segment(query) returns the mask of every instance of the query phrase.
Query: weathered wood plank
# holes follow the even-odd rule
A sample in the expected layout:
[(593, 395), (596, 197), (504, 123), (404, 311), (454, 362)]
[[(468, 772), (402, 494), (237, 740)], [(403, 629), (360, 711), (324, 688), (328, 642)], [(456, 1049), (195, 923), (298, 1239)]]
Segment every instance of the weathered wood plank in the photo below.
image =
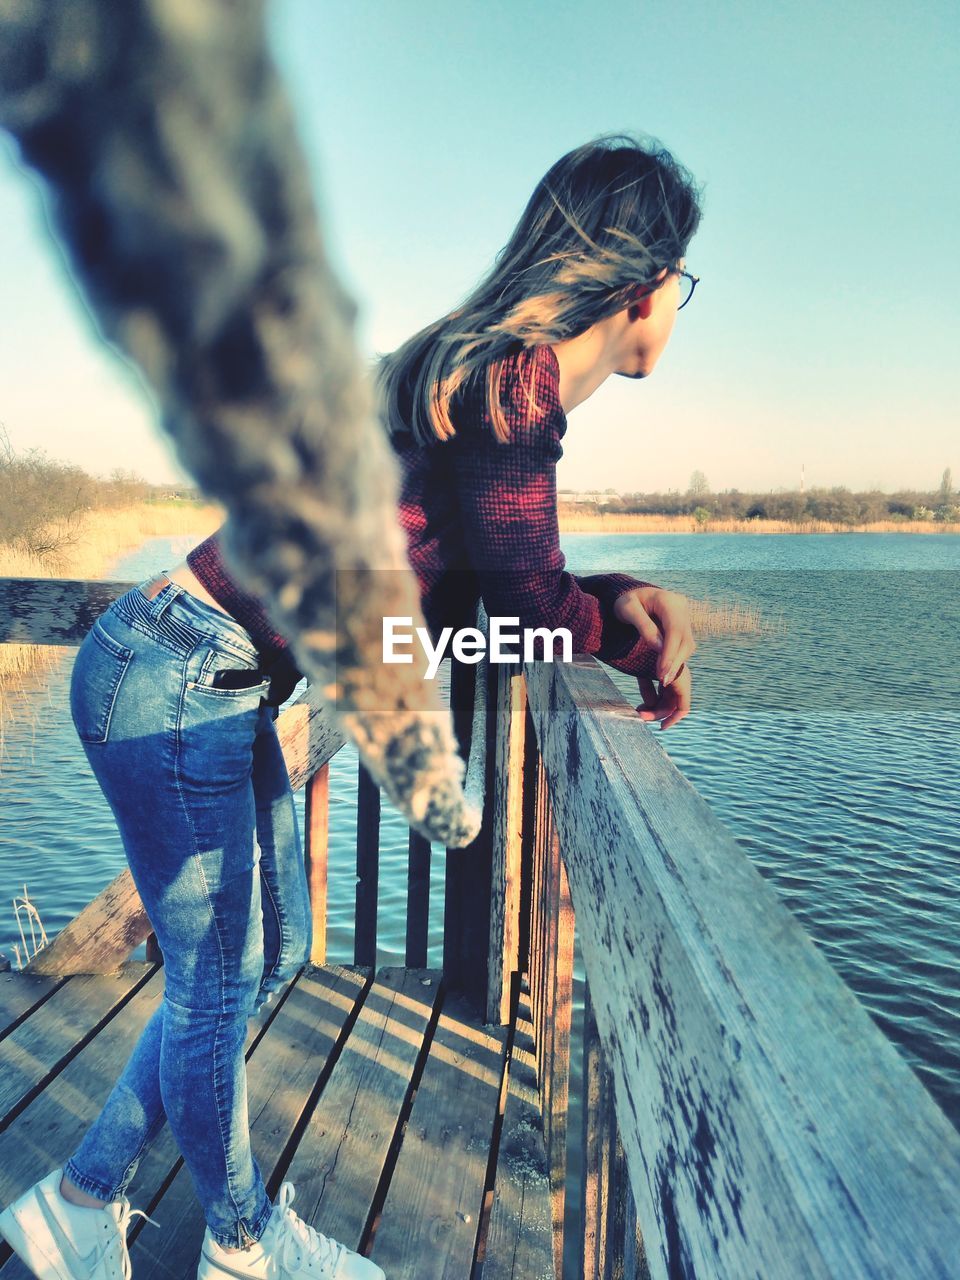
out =
[(63, 979), (26, 973), (22, 971), (13, 970), (0, 973), (0, 1039), (7, 1035), (18, 1023), (57, 989)]
[(494, 752), (488, 748), (495, 741), (497, 700), (496, 691), (496, 667), (486, 662), (474, 665), (451, 658), (450, 692), (452, 717), (462, 758), (468, 760), (472, 731), (475, 679), (487, 680), (484, 712), (485, 740), (488, 746), (484, 763), (484, 796), (481, 828), (475, 839), (464, 849), (447, 849), (445, 872), (443, 967), (445, 985), (469, 997), (477, 1016), (484, 1017), (487, 999), (487, 970), (489, 947), (493, 827)]
[(128, 963), (117, 976), (77, 976), (66, 981), (36, 1010), (0, 1043), (0, 1130), (7, 1127), (13, 1115), (69, 1061), (106, 1023), (138, 987), (145, 983), (155, 969), (154, 964)]
[(506, 1029), (478, 1027), (471, 1006), (461, 997), (449, 994), (444, 1000), (396, 1162), (370, 1255), (392, 1280), (461, 1280), (471, 1274), (493, 1130), (498, 1114), (506, 1038)]
[(281, 712), (275, 725), (293, 791), (299, 790), (341, 749), (346, 740), (335, 724), (331, 710), (318, 689), (309, 685), (295, 702)]
[(104, 974), (115, 972), (131, 953), (152, 931), (152, 926), (144, 909), (129, 869), (125, 869), (44, 948), (31, 959), (24, 972), (49, 975)]
[(909, 1068), (700, 796), (685, 780), (594, 659), (580, 654), (569, 664), (526, 663), (528, 697), (547, 768), (601, 1040), (615, 1080), (616, 1110), (653, 1277), (674, 1275), (848, 1277), (949, 1276), (960, 1254), (960, 1137)]
[[(249, 1124), (253, 1154), (270, 1193), (288, 1145), (294, 1140), (306, 1108), (328, 1075), (328, 1062), (344, 1041), (346, 1027), (369, 982), (369, 973), (341, 967), (317, 968), (309, 965), (293, 982), (265, 1032), (250, 1050), (247, 1067)], [(206, 1225), (187, 1167), (182, 1164), (150, 1215), (160, 1226), (159, 1231), (140, 1220), (130, 1253), (137, 1280), (176, 1280), (195, 1275)]]
[(611, 1179), (614, 1169), (612, 1150), (615, 1132), (612, 1076), (605, 1062), (590, 996), (589, 983), (585, 983), (584, 998), (583, 1043), (581, 1181), (581, 1273), (584, 1280), (606, 1280), (612, 1269), (608, 1235), (611, 1218)]
[(482, 1280), (555, 1280), (552, 1235), (552, 1213), (548, 1165), (544, 1145), (533, 1049), (531, 1013), (528, 995), (521, 994), (508, 1070), (507, 1096), (498, 1150), (493, 1202), (482, 1267)]
[(554, 891), (551, 907), (556, 923), (553, 970), (554, 974), (553, 1011), (548, 1030), (546, 1074), (549, 1081), (548, 1110), (544, 1113), (553, 1213), (554, 1261), (557, 1274), (561, 1274), (564, 1254), (564, 1223), (567, 1147), (567, 1115), (569, 1092), (574, 946), (574, 918), (566, 870), (560, 855), (559, 844), (555, 841), (552, 855), (555, 860)]
[(531, 933), (533, 919), (534, 841), (537, 824), (538, 789), (537, 782), (541, 765), (535, 728), (526, 694), (526, 683), (524, 683), (525, 707), (523, 741), (522, 824), (520, 858), (519, 949), (519, 973), (529, 975), (533, 969)]
[[(638, 1219), (635, 1201), (630, 1184), (622, 1142), (618, 1131), (616, 1145), (617, 1176), (616, 1181), (619, 1197), (623, 1204), (622, 1226), (615, 1240), (615, 1252), (616, 1260), (612, 1273), (612, 1280), (619, 1280), (618, 1271), (627, 1280), (650, 1280), (650, 1272), (646, 1257), (644, 1242)], [(616, 1218), (619, 1225), (619, 1213)]]
[(362, 762), (358, 761), (356, 850), (356, 868), (357, 872), (354, 952), (355, 964), (372, 966), (376, 965), (379, 884), (379, 847), (381, 804), (380, 788)]
[(543, 891), (544, 937), (544, 995), (539, 1022), (535, 1027), (538, 1046), (537, 1062), (545, 1140), (549, 1163), (550, 1153), (550, 1137), (551, 1097), (553, 1083), (550, 1058), (552, 1039), (552, 1028), (556, 1014), (556, 983), (558, 952), (558, 915), (560, 858), (558, 838), (552, 815), (548, 787), (544, 784), (545, 808), (544, 845), (545, 867)]
[(500, 668), (497, 682), (498, 704), (496, 722), (493, 813), (490, 923), (486, 1017), (487, 1023), (504, 1025), (509, 1021), (511, 976), (519, 967), (520, 866), (522, 841), (524, 733), (526, 726), (526, 694), (523, 676), (504, 666)]
[(424, 970), (382, 969), (369, 991), (359, 1015), (299, 1141), (286, 1175), (297, 1187), (297, 1211), (303, 1219), (354, 1249), (361, 1247), (366, 1226), (439, 995), (439, 973)]
[(545, 787), (543, 766), (537, 749), (531, 781), (533, 794), (532, 821), (530, 833), (531, 889), (529, 931), (529, 972), (531, 1027), (534, 1045), (535, 1065), (539, 1090), (540, 1084), (539, 1046), (537, 1032), (545, 993), (544, 978), (545, 953), (544, 942), (545, 914), (544, 898), (545, 856), (545, 826), (544, 813)]
[(405, 944), (405, 963), (407, 967), (421, 968), (426, 966), (428, 949), (429, 927), (431, 844), (427, 838), (411, 828), (408, 837), (408, 858), (407, 903)]
[(312, 925), (311, 964), (322, 965), (326, 959), (328, 894), (329, 828), (329, 763), (325, 763), (307, 782), (305, 800), (305, 866), (311, 905)]
[(581, 1100), (580, 1263), (582, 1280), (598, 1280), (597, 1258), (602, 1245), (604, 1215), (602, 1201), (603, 1188), (600, 1173), (599, 1145), (602, 1129), (599, 1119), (602, 1083), (600, 1068), (600, 1043), (589, 995), (589, 981), (584, 988), (582, 1085)]
[(0, 579), (0, 644), (23, 643), (63, 646), (78, 646), (99, 616), (114, 600), (137, 584), (125, 582), (66, 579), (4, 578)]
[(99, 1112), (127, 1060), (136, 1041), (160, 1002), (163, 989), (163, 972), (160, 968), (111, 1021), (108, 1033), (95, 1036), (24, 1110), (0, 1136), (0, 1203), (6, 1204), (72, 1154), (89, 1125)]
[(537, 953), (539, 958), (536, 973), (537, 982), (534, 988), (533, 1023), (536, 1067), (540, 1093), (541, 1113), (546, 1116), (548, 1083), (544, 1067), (545, 1054), (547, 1042), (546, 1028), (552, 1014), (553, 996), (553, 968), (554, 954), (551, 944), (551, 930), (555, 921), (550, 912), (551, 879), (555, 863), (550, 853), (556, 837), (550, 803), (548, 781), (542, 758), (537, 783), (538, 806), (537, 813), (536, 854), (539, 870), (535, 888), (537, 913)]

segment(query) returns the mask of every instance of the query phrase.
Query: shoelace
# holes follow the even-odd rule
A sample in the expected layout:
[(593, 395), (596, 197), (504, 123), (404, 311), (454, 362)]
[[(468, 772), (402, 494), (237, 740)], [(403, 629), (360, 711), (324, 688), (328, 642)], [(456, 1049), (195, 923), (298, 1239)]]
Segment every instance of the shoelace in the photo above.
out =
[(309, 1262), (318, 1262), (327, 1269), (331, 1278), (335, 1277), (340, 1260), (346, 1251), (345, 1246), (321, 1233), (305, 1222), (289, 1207), (296, 1194), (292, 1182), (285, 1182), (281, 1185), (278, 1201), (280, 1219), (276, 1236), (276, 1244), (282, 1247), (282, 1264), (286, 1269), (295, 1266), (294, 1255), (303, 1256)]
[(121, 1243), (121, 1256), (123, 1280), (132, 1280), (132, 1265), (126, 1239), (129, 1224), (131, 1217), (138, 1214), (157, 1227), (160, 1225), (143, 1211), (138, 1209), (131, 1209), (129, 1199), (123, 1195), (120, 1199), (121, 1207), (117, 1222)]

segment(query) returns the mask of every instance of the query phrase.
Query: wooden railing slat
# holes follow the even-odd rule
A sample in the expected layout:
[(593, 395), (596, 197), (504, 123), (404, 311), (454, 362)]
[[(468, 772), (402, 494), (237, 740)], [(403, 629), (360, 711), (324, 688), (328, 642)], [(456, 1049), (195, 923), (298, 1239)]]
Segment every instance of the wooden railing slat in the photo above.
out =
[(492, 848), (490, 943), (488, 963), (486, 1022), (506, 1026), (510, 1016), (511, 974), (519, 969), (520, 929), (520, 881), (523, 822), (524, 738), (527, 722), (525, 684), (522, 674), (514, 674), (512, 668), (500, 667), (496, 724)]
[(564, 1249), (565, 1186), (567, 1162), (567, 1114), (569, 1098), (571, 1028), (572, 1024), (574, 939), (574, 918), (566, 870), (560, 855), (559, 843), (555, 842), (556, 871), (555, 876), (556, 890), (551, 906), (555, 911), (554, 980), (553, 1014), (550, 1023), (549, 1058), (549, 1136), (548, 1157), (550, 1162), (555, 1261), (557, 1274), (561, 1274)]
[(526, 685), (524, 681), (524, 707), (522, 808), (520, 860), (519, 944), (518, 953), (520, 973), (529, 973), (531, 969), (531, 943), (534, 861), (534, 834), (536, 829), (537, 801), (537, 779), (540, 767), (540, 760), (535, 728), (526, 695)]
[(444, 897), (443, 972), (448, 986), (464, 995), (481, 1017), (485, 1014), (487, 1001), (487, 973), (489, 952), (492, 862), (493, 853), (494, 753), (490, 748), (495, 741), (497, 704), (496, 668), (487, 663), (469, 664), (450, 658), (450, 705), (461, 758), (468, 760), (474, 705), (474, 682), (476, 678), (487, 680), (485, 787), (482, 825), (477, 837), (466, 848), (446, 850)]
[(541, 761), (541, 768), (538, 781), (538, 856), (540, 865), (537, 904), (538, 910), (538, 951), (540, 959), (535, 1028), (537, 1069), (542, 1109), (546, 1118), (545, 1095), (545, 1070), (546, 1028), (552, 1001), (551, 956), (549, 946), (550, 924), (549, 900), (552, 864), (550, 857), (551, 843), (553, 836), (547, 777)]
[(584, 1280), (601, 1280), (605, 1269), (605, 1257), (609, 1166), (607, 1161), (604, 1142), (610, 1128), (606, 1121), (611, 1081), (602, 1061), (602, 1049), (590, 998), (589, 982), (585, 982), (584, 994), (583, 1033), (581, 1168), (581, 1273)]
[(379, 888), (379, 847), (381, 800), (379, 787), (361, 760), (358, 764), (356, 858), (357, 875), (354, 958), (357, 965), (376, 966), (378, 892)]
[(296, 701), (282, 710), (275, 724), (292, 789), (298, 791), (330, 761), (345, 744), (346, 739), (335, 723), (331, 709), (315, 686), (308, 686)]
[(313, 964), (322, 965), (326, 963), (329, 838), (329, 763), (325, 763), (307, 782), (305, 790), (305, 866), (310, 898), (312, 921), (312, 939), (310, 960)]
[(407, 907), (405, 949), (405, 964), (411, 968), (427, 967), (430, 891), (431, 843), (426, 837), (410, 828), (408, 841)]
[(590, 997), (589, 986), (586, 982), (584, 991), (582, 1112), (580, 1255), (582, 1280), (649, 1280), (644, 1248), (615, 1114), (612, 1075), (605, 1061)]
[(534, 790), (533, 823), (531, 838), (531, 886), (529, 978), (530, 982), (530, 1009), (538, 1092), (542, 1078), (539, 1054), (540, 1018), (543, 991), (543, 966), (544, 962), (543, 929), (544, 824), (542, 811), (544, 791), (542, 763), (538, 755), (533, 781)]
[(553, 1114), (552, 1103), (553, 1078), (552, 1073), (552, 1051), (553, 1027), (556, 1014), (557, 980), (557, 963), (559, 876), (560, 855), (556, 829), (554, 825), (548, 787), (544, 774), (544, 850), (545, 868), (543, 894), (544, 995), (541, 1006), (541, 1015), (538, 1033), (540, 1038), (540, 1092), (548, 1154), (550, 1149)]

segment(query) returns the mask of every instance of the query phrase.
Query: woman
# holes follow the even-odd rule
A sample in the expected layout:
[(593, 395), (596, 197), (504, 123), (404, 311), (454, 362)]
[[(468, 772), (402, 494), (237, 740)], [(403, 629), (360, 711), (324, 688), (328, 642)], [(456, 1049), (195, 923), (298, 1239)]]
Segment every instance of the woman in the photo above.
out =
[[(311, 914), (293, 800), (274, 726), (275, 712), (300, 675), (260, 605), (226, 572), (216, 534), (192, 550), (182, 564), (124, 595), (97, 621), (78, 653), (71, 688), (72, 717), (92, 767), (116, 817), (134, 879), (165, 957), (165, 993), (118, 1082), (76, 1152), (0, 1215), (0, 1231), (39, 1275), (100, 1280), (130, 1272), (125, 1236), (132, 1210), (124, 1193), (148, 1144), (169, 1119), (207, 1221), (198, 1278), (298, 1276), (342, 1280), (383, 1280), (382, 1270), (306, 1225), (290, 1208), (291, 1182), (272, 1205), (250, 1148), (244, 1056), (247, 1018), (298, 972), (311, 950)], [(695, 650), (685, 598), (623, 573), (570, 576), (558, 546), (555, 473), (568, 413), (614, 372), (639, 379), (653, 371), (692, 281), (682, 262), (700, 214), (693, 182), (668, 154), (623, 138), (605, 138), (566, 154), (541, 181), (494, 269), (459, 309), (427, 328), (380, 364), (385, 417), (403, 473), (400, 512), (430, 631), (469, 625), (480, 594), (489, 616), (518, 617), (521, 626), (569, 627), (574, 647), (639, 677), (643, 718), (674, 724), (689, 711), (691, 682), (685, 661)]]
[(386, 420), (404, 472), (399, 515), (408, 535), (408, 556), (418, 575), (425, 618), (432, 632), (467, 624), (479, 593), (489, 616), (519, 617), (519, 627), (570, 628), (573, 652), (592, 653), (618, 669), (637, 676), (643, 699), (639, 715), (668, 729), (690, 712), (691, 676), (684, 662), (695, 650), (685, 598), (620, 572), (576, 578), (562, 571), (565, 561), (559, 547), (555, 470), (569, 413), (614, 373), (640, 379), (651, 373), (697, 280), (684, 269), (685, 250), (700, 221), (699, 201), (691, 178), (668, 153), (612, 135), (567, 153), (544, 176), (490, 273), (459, 308), (418, 333), (380, 365)]

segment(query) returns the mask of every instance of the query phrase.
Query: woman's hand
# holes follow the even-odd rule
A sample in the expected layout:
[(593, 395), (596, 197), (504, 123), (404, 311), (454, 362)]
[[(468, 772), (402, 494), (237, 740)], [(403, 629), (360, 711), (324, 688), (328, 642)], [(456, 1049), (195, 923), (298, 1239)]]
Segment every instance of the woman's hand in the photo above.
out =
[(614, 614), (621, 621), (633, 624), (647, 641), (660, 649), (656, 673), (660, 686), (659, 696), (650, 677), (638, 677), (638, 684), (644, 700), (642, 706), (637, 708), (642, 718), (663, 720), (661, 730), (668, 728), (686, 715), (690, 709), (692, 681), (689, 669), (685, 664), (696, 648), (691, 625), (687, 599), (679, 593), (652, 586), (631, 588), (619, 596), (614, 603)]
[(659, 694), (655, 688), (653, 680), (648, 677), (638, 677), (638, 683), (644, 702), (636, 708), (642, 720), (661, 720), (660, 731), (665, 730), (685, 717), (690, 711), (692, 688), (692, 681), (689, 667), (685, 666), (668, 687), (661, 684)]

